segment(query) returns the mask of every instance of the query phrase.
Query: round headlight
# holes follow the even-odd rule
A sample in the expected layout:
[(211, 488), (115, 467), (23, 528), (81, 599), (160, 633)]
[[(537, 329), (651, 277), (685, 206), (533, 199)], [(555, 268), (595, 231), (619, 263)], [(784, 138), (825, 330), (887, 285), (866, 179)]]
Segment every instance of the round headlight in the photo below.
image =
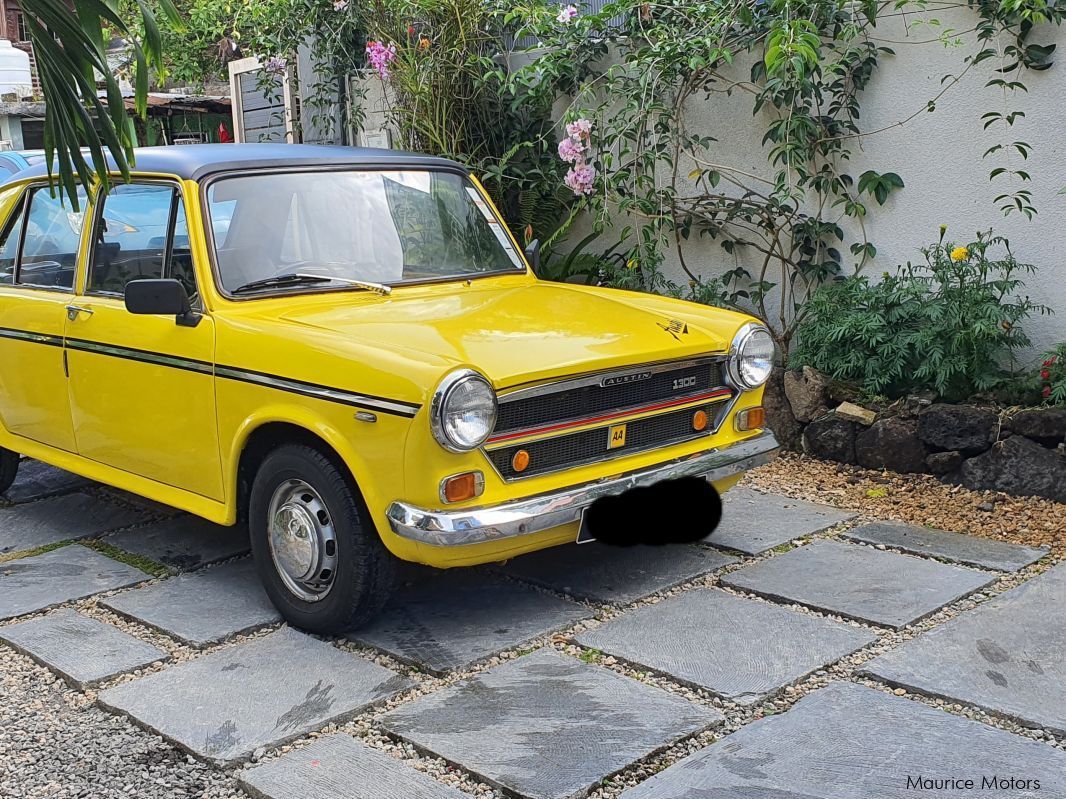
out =
[(742, 328), (734, 338), (729, 363), (729, 374), (734, 384), (743, 389), (755, 389), (767, 381), (773, 368), (775, 347), (772, 337), (767, 329), (760, 325), (751, 324)]
[(431, 421), (434, 437), (445, 449), (455, 452), (465, 452), (478, 448), (488, 437), (494, 428), (497, 412), (497, 400), (493, 388), (483, 376), (471, 370), (460, 370), (449, 375), (443, 380), (434, 395), (431, 408)]

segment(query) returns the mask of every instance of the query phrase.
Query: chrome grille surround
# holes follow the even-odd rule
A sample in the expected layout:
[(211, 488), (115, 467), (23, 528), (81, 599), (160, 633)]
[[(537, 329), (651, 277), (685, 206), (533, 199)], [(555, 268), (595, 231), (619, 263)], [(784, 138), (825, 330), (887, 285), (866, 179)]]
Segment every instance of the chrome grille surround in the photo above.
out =
[[(713, 435), (721, 426), (740, 393), (729, 384), (726, 369), (727, 356), (722, 355), (630, 367), (580, 376), (502, 394), (499, 398), (499, 416), (495, 429), (483, 448), (488, 460), (506, 482), (531, 478)], [(636, 435), (622, 447), (607, 449), (606, 437), (613, 418), (622, 419)], [(528, 471), (516, 473), (511, 466), (512, 453), (523, 447), (535, 457)], [(687, 422), (700, 409), (707, 411), (712, 423), (705, 431), (694, 431)], [(675, 389), (675, 380), (685, 380), (685, 385)], [(636, 419), (627, 418), (635, 413), (645, 414)], [(537, 449), (548, 462), (537, 459)], [(672, 405), (689, 404), (675, 411)], [(523, 417), (533, 418), (531, 425)]]

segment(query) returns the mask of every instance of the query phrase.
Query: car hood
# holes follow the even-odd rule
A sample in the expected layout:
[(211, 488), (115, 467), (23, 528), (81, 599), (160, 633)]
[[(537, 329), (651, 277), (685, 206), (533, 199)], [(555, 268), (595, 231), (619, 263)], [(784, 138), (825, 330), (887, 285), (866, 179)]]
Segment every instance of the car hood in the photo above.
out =
[(280, 315), (285, 322), (334, 333), (355, 344), (404, 351), (409, 358), (423, 357), (478, 369), (500, 389), (556, 376), (724, 351), (736, 329), (750, 318), (731, 312), (645, 294), (537, 281), (503, 281), (486, 279), (467, 283), (398, 288), (388, 297), (362, 297), (362, 303), (341, 302), (291, 308)]

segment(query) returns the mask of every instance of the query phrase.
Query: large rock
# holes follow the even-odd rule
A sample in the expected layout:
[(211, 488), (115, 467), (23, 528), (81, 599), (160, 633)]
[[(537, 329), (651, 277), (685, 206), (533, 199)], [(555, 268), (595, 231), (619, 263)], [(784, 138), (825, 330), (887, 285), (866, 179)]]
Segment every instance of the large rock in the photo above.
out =
[(801, 422), (809, 422), (825, 414), (828, 410), (827, 391), (831, 379), (809, 366), (805, 366), (799, 371), (784, 371), (783, 384), (784, 391), (796, 419)]
[(783, 380), (784, 369), (777, 367), (773, 371), (764, 389), (763, 404), (766, 411), (767, 425), (774, 433), (783, 450), (800, 451), (803, 427), (796, 419), (784, 391)]
[(965, 461), (959, 471), (959, 480), (964, 487), (980, 490), (998, 490), (1017, 495), (1035, 495), (1066, 503), (1066, 455), (1046, 448), (1023, 436), (1015, 435), (995, 445), (987, 452)]
[(889, 418), (876, 422), (867, 429), (860, 429), (855, 438), (856, 463), (864, 467), (874, 469), (887, 469), (898, 472), (909, 473), (920, 473), (925, 471), (927, 449), (918, 436), (918, 425), (917, 421), (895, 418)]
[(847, 463), (854, 463), (856, 459), (855, 449), (856, 425), (852, 422), (837, 417), (832, 412), (808, 424), (803, 433), (803, 452), (813, 457)]
[(934, 450), (957, 450), (966, 455), (974, 455), (987, 450), (996, 441), (998, 428), (998, 415), (990, 409), (964, 405), (934, 404), (919, 415), (918, 433), (922, 440)]
[(1011, 427), (1015, 434), (1021, 435), (1034, 440), (1048, 447), (1055, 447), (1066, 441), (1066, 409), (1049, 408), (1022, 411), (1011, 419)]
[(926, 458), (926, 464), (930, 473), (940, 475), (947, 474), (956, 470), (963, 463), (963, 458), (960, 452), (956, 451), (930, 453)]

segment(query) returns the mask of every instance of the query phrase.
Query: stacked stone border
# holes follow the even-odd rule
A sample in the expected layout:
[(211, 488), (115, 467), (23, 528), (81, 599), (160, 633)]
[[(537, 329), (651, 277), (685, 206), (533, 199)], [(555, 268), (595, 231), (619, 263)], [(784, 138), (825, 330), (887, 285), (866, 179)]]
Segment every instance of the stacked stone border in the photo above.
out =
[(928, 396), (913, 396), (887, 404), (859, 403), (854, 392), (808, 366), (800, 370), (776, 370), (767, 387), (765, 398), (769, 424), (786, 450), (801, 451), (813, 457), (873, 469), (937, 475), (942, 481), (975, 490), (992, 490), (1020, 496), (1038, 496), (1066, 503), (1066, 408), (1003, 408), (990, 403), (947, 404)]

